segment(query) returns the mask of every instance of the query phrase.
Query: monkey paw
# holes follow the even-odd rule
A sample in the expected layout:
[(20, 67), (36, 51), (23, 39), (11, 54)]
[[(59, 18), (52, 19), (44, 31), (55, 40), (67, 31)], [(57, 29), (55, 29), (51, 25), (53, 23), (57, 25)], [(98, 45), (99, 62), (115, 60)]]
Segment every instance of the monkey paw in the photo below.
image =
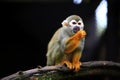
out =
[(86, 32), (84, 30), (80, 30), (77, 34), (78, 35), (80, 39), (85, 37), (86, 36)]
[(75, 63), (73, 63), (73, 70), (74, 68), (76, 73), (77, 72), (81, 69), (80, 68), (81, 63), (79, 62)]
[(85, 37), (86, 35), (86, 34), (85, 30), (81, 30), (77, 32), (75, 36), (76, 37), (79, 39), (81, 39)]
[(86, 33), (83, 29), (81, 32), (82, 37), (83, 36), (87, 35), (86, 34)]
[(62, 64), (62, 65), (66, 65), (69, 69), (73, 69), (73, 66), (71, 62), (67, 61), (63, 61)]
[(81, 35), (81, 38), (84, 38), (86, 34), (87, 33), (83, 30), (80, 31)]

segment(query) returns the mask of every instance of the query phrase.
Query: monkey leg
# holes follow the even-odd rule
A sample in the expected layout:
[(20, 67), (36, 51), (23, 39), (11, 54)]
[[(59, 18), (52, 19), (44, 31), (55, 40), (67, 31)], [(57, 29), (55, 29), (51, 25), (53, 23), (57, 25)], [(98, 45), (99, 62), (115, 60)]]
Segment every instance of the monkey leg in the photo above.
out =
[(80, 44), (80, 40), (85, 37), (86, 33), (84, 30), (81, 30), (79, 31), (73, 36), (67, 39), (65, 43), (65, 52), (66, 54), (70, 53), (76, 49), (79, 45)]
[(79, 71), (80, 69), (81, 62), (79, 61), (81, 57), (81, 53), (78, 51), (74, 53), (72, 61), (73, 67), (74, 70), (75, 68), (75, 72)]

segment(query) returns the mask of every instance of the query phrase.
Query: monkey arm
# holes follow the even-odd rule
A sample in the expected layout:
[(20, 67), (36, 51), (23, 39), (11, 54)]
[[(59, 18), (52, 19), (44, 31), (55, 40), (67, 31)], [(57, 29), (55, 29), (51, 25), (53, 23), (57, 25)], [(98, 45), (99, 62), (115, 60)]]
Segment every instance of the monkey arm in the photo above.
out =
[(76, 49), (79, 45), (80, 44), (80, 40), (84, 38), (86, 34), (87, 33), (83, 30), (78, 31), (74, 36), (73, 36), (69, 38), (65, 41), (65, 51), (64, 51), (66, 54), (70, 53)]

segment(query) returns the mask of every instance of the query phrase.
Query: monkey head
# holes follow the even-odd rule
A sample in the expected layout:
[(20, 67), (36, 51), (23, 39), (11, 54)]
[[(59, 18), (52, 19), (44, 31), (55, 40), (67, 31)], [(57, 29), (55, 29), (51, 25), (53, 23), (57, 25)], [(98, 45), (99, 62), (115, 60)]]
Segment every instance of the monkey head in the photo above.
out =
[(63, 27), (64, 26), (66, 26), (70, 28), (73, 34), (74, 34), (80, 30), (83, 30), (84, 26), (82, 19), (82, 18), (77, 15), (72, 15), (68, 17), (62, 22)]

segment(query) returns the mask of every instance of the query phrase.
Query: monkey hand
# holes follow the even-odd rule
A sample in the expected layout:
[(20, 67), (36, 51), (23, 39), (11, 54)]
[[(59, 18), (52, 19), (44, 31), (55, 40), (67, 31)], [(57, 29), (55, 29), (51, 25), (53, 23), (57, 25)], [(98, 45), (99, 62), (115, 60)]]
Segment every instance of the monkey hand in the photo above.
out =
[(81, 30), (79, 31), (75, 34), (75, 38), (76, 37), (79, 39), (81, 39), (85, 37), (86, 35), (86, 34), (85, 30)]

